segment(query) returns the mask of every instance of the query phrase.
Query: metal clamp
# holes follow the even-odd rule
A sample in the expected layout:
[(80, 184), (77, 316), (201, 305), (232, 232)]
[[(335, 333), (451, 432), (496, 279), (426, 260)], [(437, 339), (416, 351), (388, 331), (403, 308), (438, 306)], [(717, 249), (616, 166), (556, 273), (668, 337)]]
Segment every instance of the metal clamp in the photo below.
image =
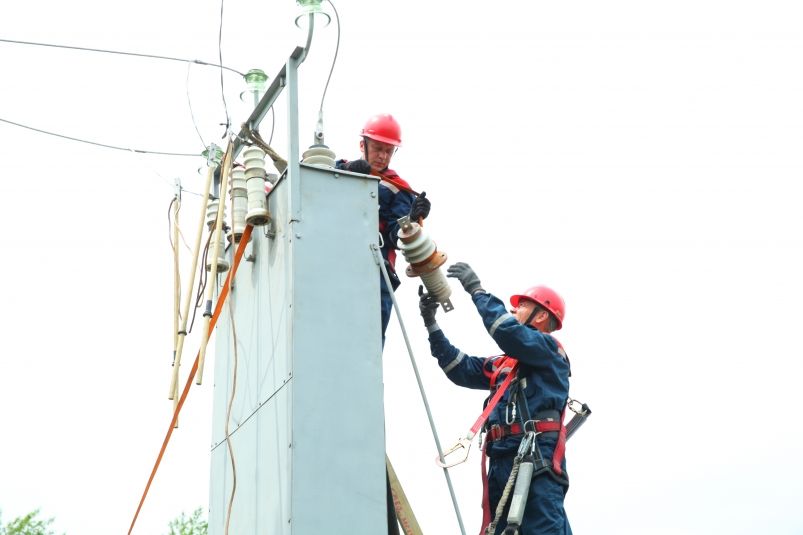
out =
[[(567, 407), (573, 412), (579, 415), (585, 415), (588, 411), (583, 409), (583, 403), (577, 400), (573, 400), (572, 398), (568, 398), (567, 403)], [(575, 403), (580, 405), (580, 410), (574, 408)]]
[[(436, 463), (443, 468), (449, 468), (465, 462), (468, 458), (473, 436), (470, 438), (466, 437), (460, 438), (457, 444), (453, 447), (445, 452), (440, 456), (436, 457)], [(460, 449), (461, 448), (465, 448), (465, 454), (463, 458), (451, 464), (446, 464), (445, 461), (446, 457), (451, 454)], [(443, 459), (443, 462), (440, 460)]]

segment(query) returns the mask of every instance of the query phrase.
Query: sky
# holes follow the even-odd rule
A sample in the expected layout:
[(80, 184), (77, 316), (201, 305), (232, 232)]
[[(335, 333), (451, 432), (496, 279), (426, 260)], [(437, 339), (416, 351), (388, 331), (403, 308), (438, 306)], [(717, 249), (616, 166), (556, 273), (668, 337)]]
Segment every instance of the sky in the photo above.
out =
[[(569, 2), (464, 2), (337, 0), (341, 21), (340, 50), (324, 104), (327, 144), (342, 158), (358, 157), (358, 134), (367, 117), (391, 112), (402, 124), (404, 144), (391, 167), (433, 201), (428, 230), (451, 260), (471, 263), (488, 291), (505, 298), (538, 283), (561, 292), (568, 306), (564, 328), (557, 333), (572, 361), (571, 396), (590, 404), (594, 414), (566, 448), (572, 483), (565, 505), (575, 533), (659, 535), (803, 534), (803, 434), (796, 411), (803, 405), (800, 331), (803, 263), (803, 100), (803, 6), (783, 1)], [(77, 143), (0, 123), (7, 236), (0, 250), (4, 284), (0, 344), (0, 506), (5, 522), (39, 507), (59, 533), (95, 535), (126, 532), (169, 424), (173, 286), (167, 215), (176, 176), (191, 193), (203, 190), (202, 158), (140, 155)], [(0, 118), (70, 136), (128, 148), (196, 154), (209, 142), (221, 143), (224, 118), (219, 69), (187, 63), (0, 43)], [(218, 63), (219, 2), (30, 1), (5, 5), (0, 38), (150, 54)], [(425, 533), (458, 533), (455, 519), (398, 324), (392, 319), (384, 354), (387, 449)], [(212, 382), (193, 388), (134, 533), (166, 534), (169, 519), (208, 503)], [(297, 12), (293, 1), (223, 0), (222, 63), (239, 71), (260, 67), (272, 78), (305, 35), (292, 24)], [(443, 444), (463, 435), (479, 413), (484, 393), (456, 388), (428, 355), (427, 336), (417, 317), (416, 281), (404, 282), (398, 298)], [(301, 146), (311, 144), (320, 101), (334, 54), (338, 29), (334, 23), (316, 32), (308, 59), (300, 70)], [(450, 341), (472, 356), (498, 354), (466, 294), (453, 283), (455, 310), (438, 318)], [(468, 532), (479, 531), (481, 490), (476, 447), (467, 463), (451, 471)], [(225, 99), (235, 126), (246, 118), (251, 108), (237, 98), (245, 84), (237, 74), (223, 71)], [(185, 192), (179, 224), (191, 244), (200, 208), (198, 197)], [(279, 98), (273, 147), (287, 153), (284, 98)], [(198, 348), (197, 331), (185, 347)], [(190, 254), (182, 248), (185, 277)]]

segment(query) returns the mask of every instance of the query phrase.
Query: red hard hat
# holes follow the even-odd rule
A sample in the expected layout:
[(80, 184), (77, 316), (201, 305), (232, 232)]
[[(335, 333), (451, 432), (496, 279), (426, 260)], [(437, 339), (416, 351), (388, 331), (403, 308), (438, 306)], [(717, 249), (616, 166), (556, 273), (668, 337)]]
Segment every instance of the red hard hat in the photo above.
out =
[(374, 140), (392, 145), (397, 147), (401, 147), (401, 128), (398, 122), (389, 114), (379, 114), (370, 118), (366, 123), (360, 135)]
[(556, 330), (562, 329), (562, 322), (565, 316), (565, 303), (563, 299), (557, 292), (546, 286), (540, 285), (529, 288), (522, 294), (511, 296), (510, 300), (512, 307), (517, 307), (521, 298), (533, 301), (546, 309), (554, 315), (558, 323)]

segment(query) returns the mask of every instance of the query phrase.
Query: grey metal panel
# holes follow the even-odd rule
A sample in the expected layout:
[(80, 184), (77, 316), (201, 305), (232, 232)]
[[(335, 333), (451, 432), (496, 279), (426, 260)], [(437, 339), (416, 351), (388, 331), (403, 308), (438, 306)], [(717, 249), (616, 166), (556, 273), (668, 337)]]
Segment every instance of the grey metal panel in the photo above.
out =
[(383, 390), (381, 353), (379, 273), (369, 246), (378, 241), (377, 182), (315, 167), (301, 166), (301, 187), (303, 220), (293, 223), (293, 275), (295, 280), (293, 306), (293, 438), (294, 460), (292, 485), (294, 534), (342, 533), (376, 535), (386, 523)]
[[(325, 533), (376, 534), (386, 529), (379, 277), (369, 246), (377, 241), (377, 182), (374, 178), (301, 165), (298, 172), (298, 199), (304, 208), (304, 221), (290, 222), (290, 180), (281, 180), (269, 195), (269, 207), (275, 219), (271, 228), (254, 228), (255, 262), (241, 262), (232, 291), (238, 344), (237, 390), (229, 424), (238, 478), (229, 533), (302, 535)], [(209, 524), (210, 534), (223, 535), (230, 496), (232, 472), (224, 430), (233, 376), (233, 360), (231, 327), (226, 306), (216, 329), (215, 378)]]

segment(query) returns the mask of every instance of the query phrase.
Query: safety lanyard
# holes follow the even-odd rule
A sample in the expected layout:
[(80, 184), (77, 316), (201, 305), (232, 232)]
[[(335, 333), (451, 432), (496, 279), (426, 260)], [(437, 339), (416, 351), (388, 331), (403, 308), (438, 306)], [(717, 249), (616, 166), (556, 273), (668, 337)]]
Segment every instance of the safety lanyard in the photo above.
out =
[[(465, 437), (459, 439), (458, 444), (449, 450), (444, 452), (442, 457), (440, 456), (436, 459), (436, 463), (441, 467), (448, 468), (466, 461), (468, 457), (469, 451), (473, 438), (487, 420), (508, 387), (517, 374), (519, 367), (519, 363), (514, 361), (515, 363), (502, 384), (498, 388), (485, 409), (471, 428)], [(461, 448), (465, 448), (465, 455), (462, 459), (450, 464), (445, 463), (445, 457)]]
[(382, 180), (386, 181), (398, 189), (412, 194), (417, 196), (420, 194), (413, 190), (409, 187), (402, 184), (398, 182), (393, 179), (386, 176), (381, 173), (375, 171), (371, 171), (372, 175), (380, 177)]

